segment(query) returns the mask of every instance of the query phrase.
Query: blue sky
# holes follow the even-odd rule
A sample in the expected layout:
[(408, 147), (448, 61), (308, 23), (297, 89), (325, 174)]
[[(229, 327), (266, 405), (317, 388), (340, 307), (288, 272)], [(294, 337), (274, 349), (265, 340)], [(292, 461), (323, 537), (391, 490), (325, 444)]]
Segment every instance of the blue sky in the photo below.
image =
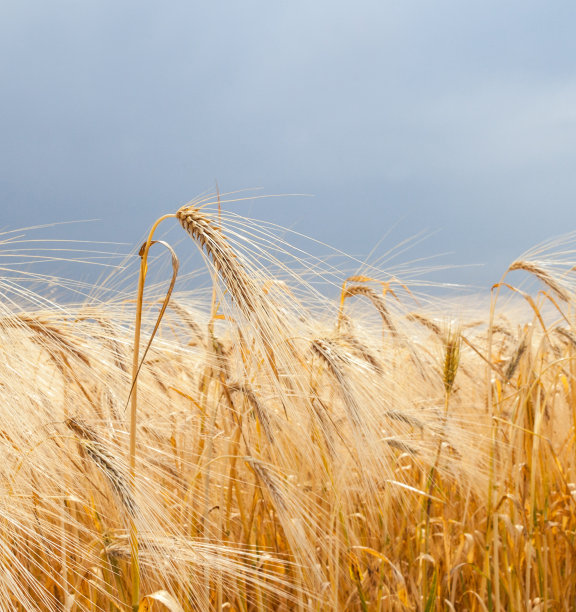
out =
[(219, 2), (103, 0), (5, 0), (0, 9), (0, 211), (0, 226), (9, 229), (38, 223), (97, 218), (101, 221), (60, 231), (88, 239), (137, 242), (155, 218), (219, 184), (222, 191), (260, 187), (263, 194), (310, 193), (314, 198), (291, 197), (234, 205), (234, 210), (294, 228), (362, 257), (387, 233), (381, 251), (422, 230), (432, 234), (405, 259), (450, 252), (442, 261), (454, 264), (483, 263), (485, 267), (447, 272), (446, 279), (484, 285), (497, 280), (509, 261), (536, 243), (576, 228), (576, 6), (575, 2), (357, 0), (353, 2), (315, 0)]

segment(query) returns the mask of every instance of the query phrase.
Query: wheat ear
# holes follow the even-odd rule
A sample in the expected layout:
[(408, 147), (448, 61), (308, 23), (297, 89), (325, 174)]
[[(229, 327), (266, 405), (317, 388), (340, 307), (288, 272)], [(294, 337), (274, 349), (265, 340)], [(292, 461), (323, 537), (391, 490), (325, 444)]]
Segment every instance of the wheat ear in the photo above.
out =
[(221, 230), (217, 225), (196, 207), (192, 206), (185, 206), (177, 211), (176, 216), (184, 229), (191, 237), (206, 253), (211, 259), (214, 267), (224, 282), (232, 297), (245, 315), (253, 313), (258, 310), (258, 297), (260, 293), (257, 286), (247, 273), (243, 265), (229, 244)]
[(385, 304), (385, 300), (372, 288), (362, 285), (351, 285), (345, 288), (343, 297), (345, 298), (357, 295), (363, 295), (369, 299), (377, 310), (385, 325), (393, 336), (397, 336), (398, 333), (393, 323), (387, 308)]
[(549, 287), (556, 296), (565, 302), (570, 302), (570, 295), (566, 289), (560, 285), (554, 277), (547, 271), (533, 261), (523, 260), (517, 260), (510, 265), (508, 271), (522, 270), (530, 273), (537, 277), (540, 281)]

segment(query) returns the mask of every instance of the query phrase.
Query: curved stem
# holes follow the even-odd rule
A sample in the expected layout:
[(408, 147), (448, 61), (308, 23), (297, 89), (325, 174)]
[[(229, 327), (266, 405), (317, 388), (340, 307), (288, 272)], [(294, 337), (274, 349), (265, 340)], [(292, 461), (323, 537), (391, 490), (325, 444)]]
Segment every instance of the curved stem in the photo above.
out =
[[(143, 297), (145, 280), (147, 272), (147, 265), (148, 253), (153, 240), (153, 236), (160, 223), (165, 219), (176, 217), (176, 214), (168, 214), (161, 217), (155, 222), (150, 231), (146, 242), (141, 251), (141, 262), (138, 287), (133, 355), (132, 384), (130, 395), (131, 406), (130, 415), (129, 471), (131, 489), (134, 494), (136, 490), (136, 428), (137, 406), (137, 381), (139, 369), (140, 336), (141, 332)], [(138, 534), (134, 516), (130, 515), (130, 535), (131, 567), (131, 603), (133, 612), (138, 612), (140, 600), (140, 575), (138, 555)]]

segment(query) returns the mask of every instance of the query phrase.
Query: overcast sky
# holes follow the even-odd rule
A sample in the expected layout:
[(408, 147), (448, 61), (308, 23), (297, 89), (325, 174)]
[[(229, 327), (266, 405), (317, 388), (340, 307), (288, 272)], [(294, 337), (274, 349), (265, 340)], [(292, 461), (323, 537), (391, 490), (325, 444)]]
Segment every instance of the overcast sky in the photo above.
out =
[(124, 0), (4, 0), (0, 7), (0, 227), (12, 228), (38, 223), (93, 218), (103, 221), (67, 230), (77, 237), (136, 242), (159, 215), (172, 210), (218, 183), (222, 192), (259, 186), (265, 194), (310, 193), (314, 198), (290, 197), (234, 206), (234, 210), (286, 225), (363, 257), (393, 227), (381, 250), (425, 229), (436, 233), (414, 250), (414, 256), (451, 252), (443, 262), (487, 264), (449, 277), (482, 285), (496, 280), (510, 261), (537, 242), (576, 228), (576, 5), (575, 1), (391, 0), (251, 0), (219, 2)]

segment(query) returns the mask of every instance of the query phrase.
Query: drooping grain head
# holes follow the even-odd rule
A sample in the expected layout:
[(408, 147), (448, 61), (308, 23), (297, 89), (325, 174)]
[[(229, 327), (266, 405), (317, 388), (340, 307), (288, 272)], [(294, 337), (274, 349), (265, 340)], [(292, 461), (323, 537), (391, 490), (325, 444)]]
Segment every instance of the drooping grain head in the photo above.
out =
[(560, 299), (565, 302), (569, 302), (571, 298), (570, 294), (566, 288), (562, 286), (560, 282), (555, 278), (546, 270), (535, 262), (524, 260), (518, 260), (513, 262), (508, 269), (510, 271), (520, 270), (528, 272), (532, 274), (551, 289), (552, 292)]
[(245, 267), (231, 247), (221, 229), (206, 215), (194, 206), (185, 206), (177, 211), (176, 216), (185, 230), (199, 246), (210, 258), (214, 267), (224, 282), (228, 290), (240, 309), (246, 314), (258, 310), (258, 297), (261, 292), (247, 273)]
[(351, 285), (345, 288), (343, 297), (345, 298), (358, 295), (363, 295), (369, 299), (377, 310), (386, 328), (387, 328), (393, 337), (399, 335), (393, 322), (384, 300), (382, 296), (378, 295), (372, 288), (362, 285)]

